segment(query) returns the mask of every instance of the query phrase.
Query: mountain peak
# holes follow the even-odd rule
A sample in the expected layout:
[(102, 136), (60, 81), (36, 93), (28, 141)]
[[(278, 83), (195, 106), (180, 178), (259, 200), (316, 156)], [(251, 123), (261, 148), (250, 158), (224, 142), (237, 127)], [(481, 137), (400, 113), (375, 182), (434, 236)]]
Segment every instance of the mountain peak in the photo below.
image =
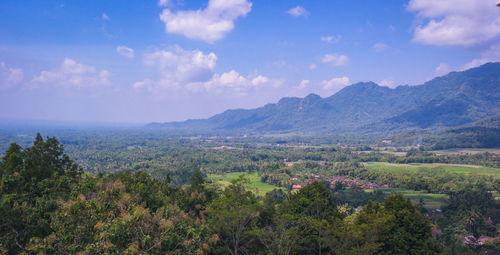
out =
[(317, 94), (312, 93), (303, 98), (308, 100), (310, 101), (314, 101), (322, 99), (321, 96), (317, 95)]
[(403, 86), (393, 89), (379, 85), (373, 82), (360, 82), (346, 87), (328, 98), (323, 98), (315, 94), (310, 94), (303, 98), (293, 97), (283, 98), (277, 103), (251, 110), (233, 110), (217, 115), (208, 121), (186, 122), (183, 127), (195, 129), (201, 127), (207, 127), (216, 130), (241, 130), (261, 132), (351, 132), (371, 130), (382, 132), (398, 130), (420, 129), (450, 127), (467, 124), (493, 115), (497, 115), (500, 110), (500, 63), (489, 63), (479, 67), (460, 72), (454, 72), (444, 76), (436, 78), (422, 85), (410, 86)]

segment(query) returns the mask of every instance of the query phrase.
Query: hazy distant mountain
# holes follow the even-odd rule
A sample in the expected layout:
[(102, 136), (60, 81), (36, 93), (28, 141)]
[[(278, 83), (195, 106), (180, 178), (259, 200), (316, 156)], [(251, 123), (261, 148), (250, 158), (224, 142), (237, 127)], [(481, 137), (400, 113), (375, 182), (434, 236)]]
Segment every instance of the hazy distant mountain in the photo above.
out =
[(241, 109), (229, 110), (206, 119), (167, 123), (154, 123), (147, 126), (181, 130), (200, 131), (284, 132), (373, 132), (393, 130), (428, 129), (459, 126), (497, 115), (500, 111), (500, 63), (489, 63), (482, 66), (461, 72), (453, 72), (445, 76), (436, 78), (419, 86), (400, 86), (393, 89), (380, 86), (372, 82), (354, 84), (343, 89), (330, 97), (322, 98), (314, 93), (302, 98), (282, 98), (277, 104), (268, 104), (260, 108), (247, 110)]

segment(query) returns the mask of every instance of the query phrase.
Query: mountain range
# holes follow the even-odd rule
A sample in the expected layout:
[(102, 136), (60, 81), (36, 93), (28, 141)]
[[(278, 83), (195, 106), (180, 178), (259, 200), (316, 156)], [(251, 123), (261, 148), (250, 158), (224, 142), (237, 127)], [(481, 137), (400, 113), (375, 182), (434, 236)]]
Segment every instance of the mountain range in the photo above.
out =
[(452, 72), (444, 76), (435, 78), (421, 85), (411, 86), (406, 85), (393, 88), (384, 87), (372, 82), (362, 82), (351, 85), (326, 98), (311, 94), (303, 98), (293, 97), (282, 98), (278, 103), (270, 104), (254, 109), (242, 109), (228, 110), (207, 119), (188, 120), (183, 122), (155, 123), (148, 124), (148, 127), (175, 130), (194, 131), (227, 131), (269, 133), (303, 133), (332, 132), (341, 133), (374, 132), (399, 132), (411, 130), (430, 130), (462, 126), (495, 116), (500, 114), (500, 63), (488, 63), (479, 67), (459, 72)]

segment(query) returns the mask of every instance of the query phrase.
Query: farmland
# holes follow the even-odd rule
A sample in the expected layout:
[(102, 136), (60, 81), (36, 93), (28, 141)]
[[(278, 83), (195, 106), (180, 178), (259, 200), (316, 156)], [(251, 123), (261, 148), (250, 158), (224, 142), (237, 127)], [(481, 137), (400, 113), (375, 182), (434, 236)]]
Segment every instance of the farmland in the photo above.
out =
[(279, 187), (269, 184), (262, 182), (260, 177), (257, 172), (230, 172), (232, 173), (218, 174), (209, 174), (208, 179), (215, 183), (219, 184), (224, 187), (229, 185), (232, 182), (230, 181), (236, 179), (243, 174), (247, 178), (250, 182), (245, 185), (247, 189), (253, 192), (258, 195), (265, 195), (266, 193), (275, 189), (284, 189)]
[(487, 167), (474, 165), (455, 164), (433, 163), (432, 164), (426, 163), (397, 164), (394, 163), (380, 162), (369, 162), (364, 165), (368, 168), (376, 170), (393, 171), (409, 171), (413, 172), (417, 171), (422, 168), (439, 169), (456, 173), (466, 174), (469, 175), (473, 174), (495, 176), (500, 177), (500, 169), (498, 168)]
[[(423, 206), (427, 209), (438, 209), (445, 205), (446, 201), (449, 197), (445, 194), (440, 194), (428, 193), (421, 191), (417, 191), (408, 189), (400, 188), (381, 188), (377, 189), (388, 195), (391, 194), (402, 194), (406, 197), (410, 198), (413, 202), (418, 203), (421, 201), (423, 202)], [(373, 190), (365, 190), (369, 192)]]

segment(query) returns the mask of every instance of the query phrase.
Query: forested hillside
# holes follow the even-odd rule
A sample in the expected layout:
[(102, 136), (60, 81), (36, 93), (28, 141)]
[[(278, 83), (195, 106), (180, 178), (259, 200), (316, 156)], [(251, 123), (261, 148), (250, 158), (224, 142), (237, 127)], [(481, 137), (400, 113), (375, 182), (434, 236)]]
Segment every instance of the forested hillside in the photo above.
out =
[[(463, 156), (440, 156), (421, 150), (409, 150), (404, 157), (378, 152), (365, 152), (339, 148), (294, 148), (272, 149), (268, 147), (210, 147), (210, 142), (202, 147), (190, 146), (189, 140), (179, 141), (185, 149), (180, 152), (174, 147), (154, 160), (160, 162), (168, 157), (199, 158), (190, 165), (172, 165), (170, 169), (152, 168), (143, 163), (130, 171), (86, 173), (66, 155), (63, 147), (56, 138), (42, 138), (38, 133), (33, 144), (24, 148), (13, 142), (8, 148), (0, 163), (0, 252), (7, 254), (299, 254), (474, 254), (496, 250), (500, 244), (497, 240), (500, 204), (494, 197), (500, 193), (498, 168), (476, 166), (481, 165), (499, 166), (498, 156), (483, 154)], [(249, 188), (250, 180), (245, 174), (227, 183), (219, 183), (205, 176), (241, 171), (240, 166), (253, 166), (260, 179), (252, 182), (265, 182), (277, 188), (263, 195)], [(418, 162), (443, 162), (432, 170), (425, 167), (412, 170), (373, 167), (373, 161), (392, 162), (392, 166)], [(393, 194), (402, 191), (412, 199)], [(477, 172), (472, 175), (464, 174), (465, 169)], [(436, 211), (436, 202), (443, 211)]]
[(229, 110), (205, 120), (189, 120), (185, 122), (171, 123), (153, 123), (148, 127), (165, 128), (170, 130), (201, 131), (227, 131), (250, 132), (297, 132), (301, 133), (336, 132), (346, 133), (361, 132), (399, 132), (411, 129), (430, 129), (459, 126), (497, 115), (500, 110), (500, 63), (490, 63), (482, 66), (461, 72), (453, 72), (445, 76), (436, 78), (419, 86), (400, 86), (393, 89), (380, 86), (372, 82), (354, 84), (343, 89), (329, 97), (323, 98), (313, 94), (303, 98), (284, 98), (275, 104), (268, 104), (260, 108), (248, 110)]

